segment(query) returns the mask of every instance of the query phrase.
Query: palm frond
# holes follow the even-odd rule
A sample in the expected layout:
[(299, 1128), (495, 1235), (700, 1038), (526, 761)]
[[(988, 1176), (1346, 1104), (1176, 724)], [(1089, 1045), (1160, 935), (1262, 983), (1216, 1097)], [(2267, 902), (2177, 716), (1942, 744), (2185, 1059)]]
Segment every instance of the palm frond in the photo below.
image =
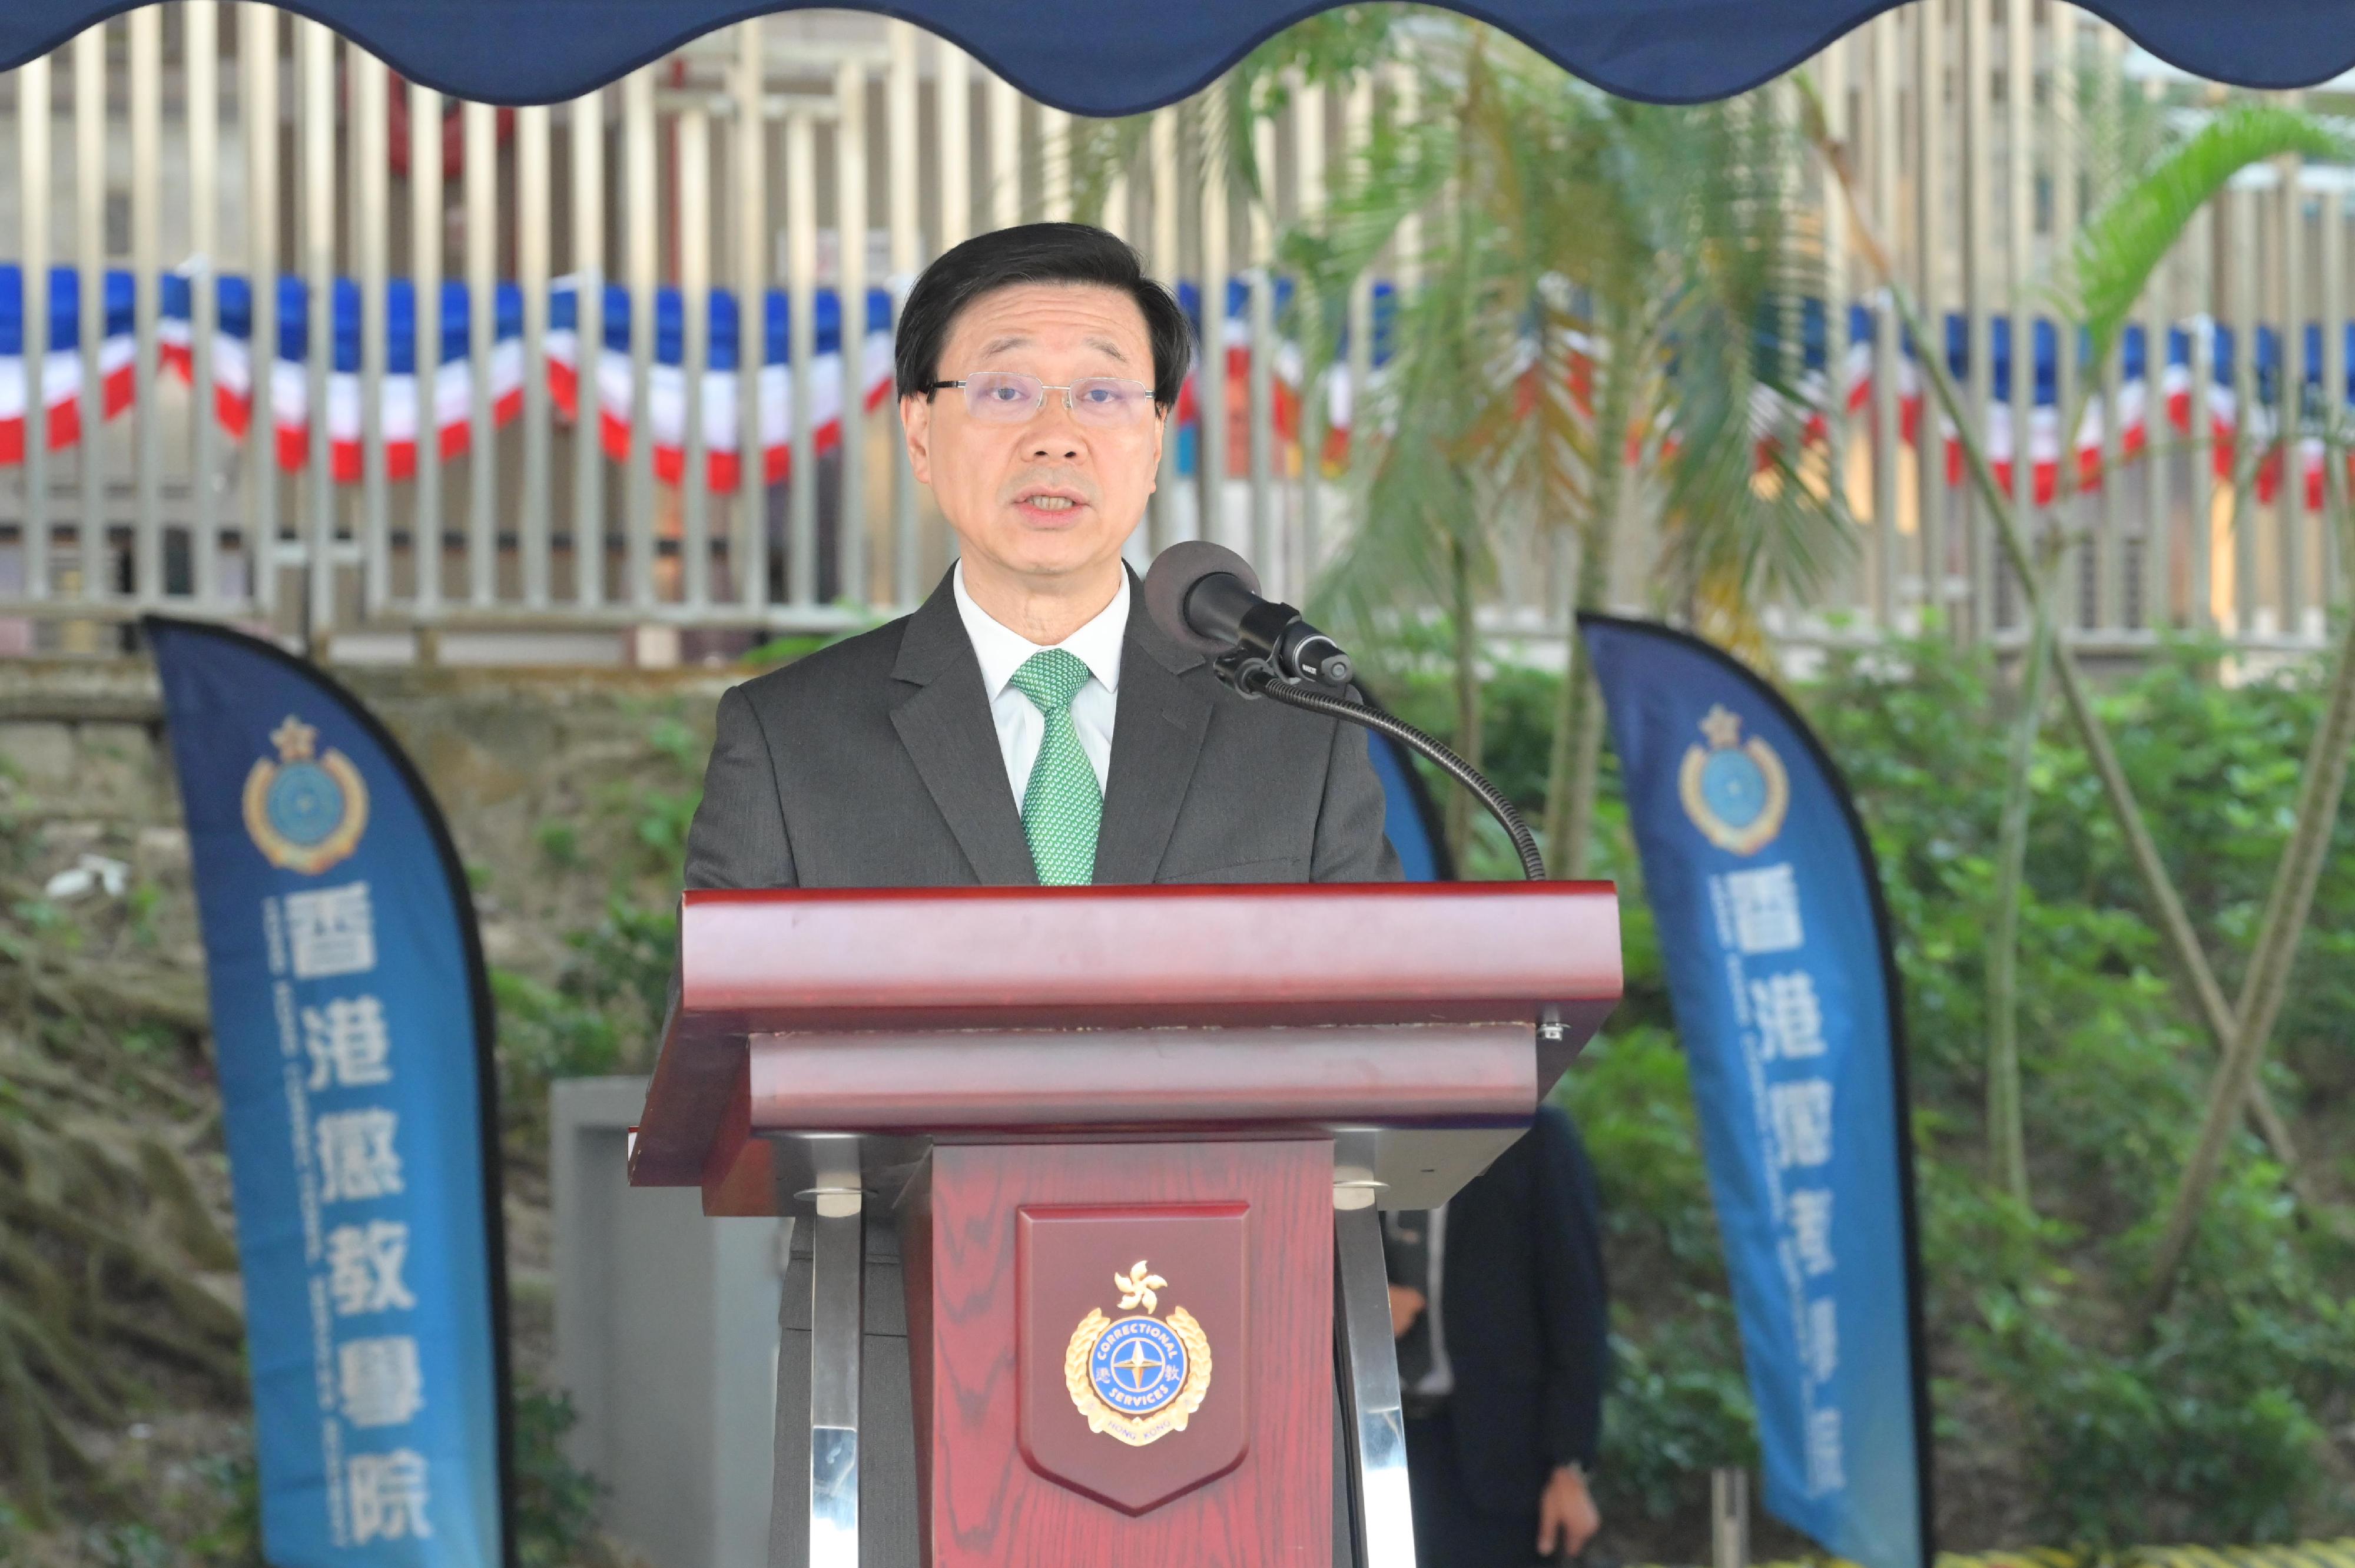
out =
[(2335, 127), (2309, 114), (2269, 105), (2246, 104), (2223, 111), (2107, 202), (2078, 232), (2056, 293), (2062, 310), (2089, 332), (2095, 360), (2106, 356), (2157, 267), (2173, 247), (2199, 210), (2243, 168), (2286, 154), (2340, 162), (2355, 159), (2355, 144)]

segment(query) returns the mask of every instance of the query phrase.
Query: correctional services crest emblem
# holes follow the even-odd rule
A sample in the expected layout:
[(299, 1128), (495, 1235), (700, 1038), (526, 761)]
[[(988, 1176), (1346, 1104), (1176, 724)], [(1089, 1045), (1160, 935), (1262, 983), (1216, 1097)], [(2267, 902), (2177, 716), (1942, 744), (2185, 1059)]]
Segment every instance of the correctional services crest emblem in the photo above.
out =
[(1212, 1376), (1211, 1348), (1198, 1321), (1181, 1306), (1174, 1306), (1165, 1318), (1155, 1317), (1159, 1294), (1168, 1284), (1141, 1258), (1126, 1274), (1114, 1273), (1120, 1309), (1133, 1315), (1110, 1319), (1101, 1308), (1092, 1308), (1071, 1338), (1065, 1358), (1065, 1383), (1072, 1402), (1094, 1433), (1106, 1433), (1135, 1447), (1151, 1444), (1172, 1431), (1183, 1431), (1207, 1394)]
[(1787, 776), (1778, 755), (1765, 741), (1755, 736), (1742, 741), (1741, 718), (1721, 705), (1713, 705), (1699, 725), (1708, 743), (1689, 746), (1680, 766), (1679, 787), (1683, 806), (1690, 819), (1714, 846), (1738, 855), (1751, 855), (1773, 840), (1784, 823), (1789, 798)]
[(248, 775), (243, 793), (243, 816), (252, 841), (272, 864), (306, 875), (319, 873), (351, 855), (368, 823), (368, 793), (361, 773), (346, 755), (333, 748), (316, 755), (317, 730), (291, 714), (270, 736), (278, 755), (257, 760)]

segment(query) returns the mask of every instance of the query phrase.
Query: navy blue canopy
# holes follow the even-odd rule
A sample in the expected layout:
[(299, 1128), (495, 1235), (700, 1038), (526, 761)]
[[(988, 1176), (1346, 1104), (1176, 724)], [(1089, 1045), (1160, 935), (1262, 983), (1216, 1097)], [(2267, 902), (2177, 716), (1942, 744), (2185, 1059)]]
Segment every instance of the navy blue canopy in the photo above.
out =
[[(1322, 0), (895, 0), (857, 7), (901, 16), (963, 47), (1033, 98), (1082, 115), (1137, 113), (1194, 92), (1272, 34), (1334, 2)], [(509, 104), (553, 102), (609, 82), (692, 37), (753, 15), (800, 7), (758, 0), (304, 0), (287, 8), (325, 22), (389, 62), (404, 77), (464, 98)], [(1782, 72), (1888, 6), (1888, 0), (1450, 0), (1452, 8), (1499, 26), (1590, 82), (1622, 96), (1657, 101), (1694, 101), (1732, 95)], [(2088, 6), (2155, 54), (2202, 77), (2254, 88), (2311, 86), (2355, 65), (2355, 7), (2346, 0), (2274, 0), (2249, 9), (2209, 0), (2103, 0)], [(96, 21), (129, 7), (121, 0), (0, 0), (0, 68), (13, 67), (54, 48)]]

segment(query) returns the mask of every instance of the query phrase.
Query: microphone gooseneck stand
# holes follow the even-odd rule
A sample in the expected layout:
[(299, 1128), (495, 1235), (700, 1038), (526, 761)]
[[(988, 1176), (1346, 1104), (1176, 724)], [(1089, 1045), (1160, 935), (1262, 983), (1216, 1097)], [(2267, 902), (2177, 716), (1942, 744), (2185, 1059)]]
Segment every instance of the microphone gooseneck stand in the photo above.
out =
[(1245, 696), (1260, 696), (1290, 706), (1352, 722), (1389, 736), (1432, 761), (1475, 795), (1508, 833), (1518, 856), (1526, 880), (1535, 881), (1549, 880), (1533, 832), (1510, 800), (1477, 770), (1436, 739), (1372, 706), (1310, 689), (1305, 683), (1281, 678), (1263, 660), (1246, 657), (1219, 664), (1219, 673)]

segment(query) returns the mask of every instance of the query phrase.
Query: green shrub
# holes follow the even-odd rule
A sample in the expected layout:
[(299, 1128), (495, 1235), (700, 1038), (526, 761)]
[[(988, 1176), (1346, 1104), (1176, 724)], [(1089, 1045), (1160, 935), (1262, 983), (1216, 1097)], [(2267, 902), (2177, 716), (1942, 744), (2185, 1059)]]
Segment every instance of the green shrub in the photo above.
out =
[[(2137, 1315), (2152, 1223), (2192, 1138), (2217, 1053), (2171, 972), (2096, 779), (2056, 704), (2034, 761), (2035, 802), (2021, 927), (2021, 1032), (2033, 1203), (2022, 1208), (1984, 1179), (1985, 946), (2011, 696), (1987, 656), (1933, 642), (1830, 656), (1820, 677), (1792, 690), (1850, 784), (1877, 853), (1897, 941), (1911, 1067), (1942, 1499), (1961, 1546), (1992, 1545), (1987, 1519), (2020, 1520), (2038, 1540), (2106, 1549), (2148, 1541), (2267, 1541), (2355, 1524), (2339, 1444), (2355, 1429), (2355, 1274), (2346, 1214), (2303, 1214), (2254, 1139), (2237, 1145), (2173, 1308), (2154, 1327)], [(1616, 775), (1606, 752), (1593, 863), (1622, 884), (1626, 998), (1561, 1091), (1593, 1153), (1604, 1196), (1617, 1356), (1601, 1482), (1607, 1514), (1658, 1519), (1698, 1506), (1693, 1472), (1750, 1456), (1752, 1419), (1681, 1060)], [(2216, 680), (2220, 649), (2184, 644), (2119, 679), (2098, 700), (2226, 994), (2233, 994), (2281, 849), (2320, 699), (2316, 667), (2226, 688)], [(2345, 1191), (2348, 1104), (2355, 1095), (2355, 812), (2343, 812), (2275, 1036), (2269, 1089), (2302, 1130), (2308, 1177)], [(1504, 667), (1487, 682), (1487, 763), (1526, 811), (1541, 808), (1555, 677)], [(1453, 688), (1428, 647), (1393, 659), (1381, 693), (1391, 708), (1445, 738), (1454, 723)], [(1475, 846), (1474, 874), (1512, 875), (1500, 837)]]
[(596, 1537), (595, 1507), (602, 1488), (593, 1477), (572, 1464), (562, 1449), (563, 1438), (578, 1419), (568, 1396), (526, 1386), (517, 1390), (515, 1405), (515, 1509), (519, 1568), (575, 1568), (591, 1559)]

